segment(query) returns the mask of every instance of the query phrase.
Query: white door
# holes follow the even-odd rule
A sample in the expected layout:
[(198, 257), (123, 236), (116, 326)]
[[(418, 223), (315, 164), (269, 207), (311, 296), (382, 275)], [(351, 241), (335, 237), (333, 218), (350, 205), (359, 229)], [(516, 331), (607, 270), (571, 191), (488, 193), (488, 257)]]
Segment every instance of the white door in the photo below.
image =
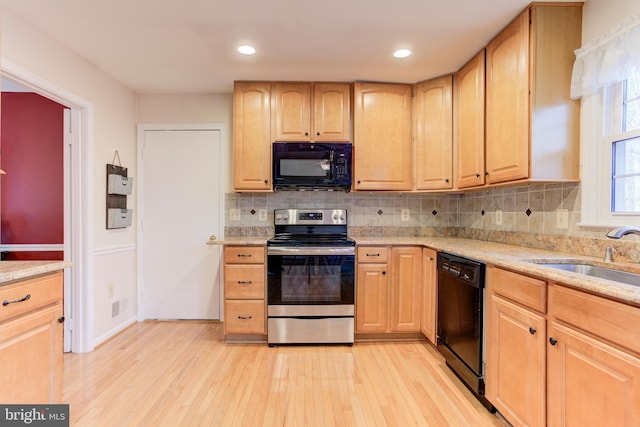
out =
[(221, 178), (222, 157), (220, 129), (178, 129), (168, 130), (144, 129), (141, 169), (141, 227), (142, 301), (143, 319), (220, 319), (220, 246), (206, 244), (211, 235), (221, 236), (221, 219), (222, 205)]

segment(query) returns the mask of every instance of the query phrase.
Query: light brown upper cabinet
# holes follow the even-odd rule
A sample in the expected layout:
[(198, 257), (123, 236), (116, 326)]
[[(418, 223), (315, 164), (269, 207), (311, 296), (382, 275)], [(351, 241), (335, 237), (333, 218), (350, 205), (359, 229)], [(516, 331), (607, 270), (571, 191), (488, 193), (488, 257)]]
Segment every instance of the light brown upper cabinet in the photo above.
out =
[(574, 58), (573, 51), (580, 46), (581, 38), (582, 3), (532, 4), (489, 43), (486, 49), (486, 167), (488, 184), (519, 181), (579, 181), (579, 101), (570, 99), (569, 92), (572, 69)]
[(412, 126), (411, 107), (412, 86), (404, 84), (392, 84), (355, 82), (354, 87), (354, 190), (412, 190), (412, 151), (411, 130)]
[(304, 142), (325, 141), (346, 142), (350, 141), (351, 99), (351, 85), (347, 83), (274, 83), (273, 87), (272, 108), (272, 141), (287, 141)]
[(415, 179), (415, 190), (421, 190), (452, 189), (453, 134), (452, 89), (452, 75), (447, 75), (418, 84), (415, 88), (415, 92), (413, 109), (414, 113)]
[(271, 185), (271, 83), (267, 82), (235, 82), (234, 89), (233, 132), (233, 183), (234, 191), (271, 191)]
[(457, 72), (455, 84), (455, 100), (457, 118), (456, 127), (457, 134), (456, 145), (457, 172), (456, 177), (457, 188), (464, 188), (484, 185), (485, 181), (485, 97), (485, 50), (483, 49)]

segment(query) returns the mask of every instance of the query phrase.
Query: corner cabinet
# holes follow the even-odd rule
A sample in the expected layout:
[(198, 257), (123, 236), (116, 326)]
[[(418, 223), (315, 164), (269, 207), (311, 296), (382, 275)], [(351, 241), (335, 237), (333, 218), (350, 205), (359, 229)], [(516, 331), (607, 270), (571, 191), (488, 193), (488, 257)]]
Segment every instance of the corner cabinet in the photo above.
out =
[(356, 82), (354, 86), (354, 169), (353, 186), (355, 190), (411, 190), (412, 186), (413, 155), (411, 135), (412, 129), (411, 102), (412, 85)]
[(249, 191), (254, 192), (271, 191), (271, 82), (234, 82), (233, 130), (233, 189), (238, 192)]
[(456, 154), (457, 164), (456, 187), (461, 189), (470, 187), (481, 186), (485, 184), (485, 59), (485, 50), (483, 49), (457, 72), (455, 82), (455, 91), (457, 147)]
[(351, 85), (347, 83), (285, 83), (278, 82), (273, 84), (272, 109), (272, 141), (318, 142), (322, 141), (347, 142), (351, 141)]
[(39, 404), (62, 403), (63, 335), (63, 272), (58, 271), (0, 286), (0, 301), (4, 301), (0, 308), (0, 365), (3, 371), (3, 384), (0, 388), (0, 401), (4, 404)]
[(453, 157), (453, 144), (452, 75), (447, 75), (418, 84), (415, 88), (415, 96), (413, 101), (414, 123), (415, 169), (415, 190), (436, 190), (451, 189), (453, 185), (452, 167)]
[(571, 100), (569, 95), (572, 69), (574, 58), (573, 51), (581, 45), (582, 3), (534, 4), (521, 14), (486, 46), (486, 179), (488, 184), (524, 181), (579, 181), (579, 126), (580, 104), (578, 100)]

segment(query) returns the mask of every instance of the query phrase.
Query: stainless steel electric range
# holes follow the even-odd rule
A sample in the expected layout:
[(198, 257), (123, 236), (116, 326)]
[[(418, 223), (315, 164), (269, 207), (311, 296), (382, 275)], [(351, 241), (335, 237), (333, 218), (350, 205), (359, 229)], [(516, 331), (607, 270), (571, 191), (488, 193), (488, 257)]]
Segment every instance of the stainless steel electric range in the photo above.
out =
[(274, 211), (275, 236), (267, 242), (267, 295), (268, 345), (314, 343), (337, 343), (354, 344), (355, 250), (355, 242), (347, 236), (347, 211), (343, 209), (285, 209)]

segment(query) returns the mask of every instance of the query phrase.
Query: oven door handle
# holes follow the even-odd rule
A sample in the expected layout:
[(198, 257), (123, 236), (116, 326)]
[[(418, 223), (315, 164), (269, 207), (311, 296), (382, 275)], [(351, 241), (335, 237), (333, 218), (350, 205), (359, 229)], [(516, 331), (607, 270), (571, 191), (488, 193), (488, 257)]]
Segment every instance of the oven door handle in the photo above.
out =
[(298, 255), (302, 256), (323, 255), (355, 255), (355, 247), (350, 247), (328, 248), (326, 247), (267, 247), (267, 255)]

